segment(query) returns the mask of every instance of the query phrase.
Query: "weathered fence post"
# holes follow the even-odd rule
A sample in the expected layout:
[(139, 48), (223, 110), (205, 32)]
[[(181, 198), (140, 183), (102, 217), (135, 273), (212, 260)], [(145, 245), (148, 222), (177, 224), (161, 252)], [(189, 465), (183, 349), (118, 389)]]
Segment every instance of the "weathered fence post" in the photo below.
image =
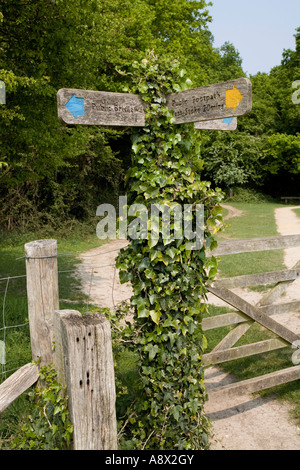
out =
[(104, 315), (98, 313), (81, 316), (79, 312), (71, 310), (58, 311), (55, 314), (55, 348), (54, 361), (58, 375), (59, 382), (66, 385), (69, 402), (70, 419), (74, 427), (74, 450), (117, 450), (117, 430), (115, 404), (116, 398), (110, 324)]
[(71, 310), (59, 311), (57, 256), (57, 240), (39, 240), (25, 244), (28, 306), (32, 355), (34, 361), (40, 360), (39, 366), (48, 365), (54, 363), (57, 373), (59, 382), (66, 387), (69, 400), (70, 418), (74, 427), (74, 450), (117, 450), (117, 430), (115, 404), (116, 398), (110, 324), (104, 315), (98, 314), (81, 316), (79, 312)]
[(59, 309), (58, 279), (57, 260), (57, 240), (39, 240), (25, 244), (26, 269), (27, 279), (27, 287), (28, 309), (30, 332), (32, 355), (34, 361), (40, 360), (40, 366), (48, 365), (53, 362), (53, 349), (52, 351), (54, 311)]

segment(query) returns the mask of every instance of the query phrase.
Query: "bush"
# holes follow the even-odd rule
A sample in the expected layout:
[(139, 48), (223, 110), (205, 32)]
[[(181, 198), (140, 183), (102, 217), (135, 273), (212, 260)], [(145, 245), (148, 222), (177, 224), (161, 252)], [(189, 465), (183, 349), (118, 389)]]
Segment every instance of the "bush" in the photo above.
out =
[(233, 196), (231, 197), (227, 197), (224, 202), (230, 203), (228, 202), (249, 203), (259, 203), (274, 202), (274, 199), (270, 196), (257, 191), (257, 190), (250, 188), (235, 187), (232, 191), (233, 191)]

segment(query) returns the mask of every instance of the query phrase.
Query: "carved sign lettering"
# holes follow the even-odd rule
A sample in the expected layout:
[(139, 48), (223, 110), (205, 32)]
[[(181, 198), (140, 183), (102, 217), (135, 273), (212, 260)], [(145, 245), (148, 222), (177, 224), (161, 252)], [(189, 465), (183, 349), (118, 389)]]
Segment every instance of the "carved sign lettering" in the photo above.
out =
[[(72, 124), (112, 126), (130, 126), (143, 127), (145, 123), (145, 104), (139, 96), (134, 94), (118, 93), (72, 89), (60, 89), (57, 94), (58, 116), (66, 124)], [(225, 119), (244, 115), (250, 112), (252, 108), (252, 85), (250, 80), (246, 78), (239, 79), (167, 95), (167, 106), (173, 110), (176, 124), (216, 120), (220, 122)], [(235, 122), (230, 123), (230, 129), (224, 120), (219, 130), (234, 130)], [(206, 123), (205, 129), (216, 129)]]
[(174, 111), (174, 116), (176, 120), (176, 124), (214, 120), (245, 115), (251, 111), (252, 107), (252, 85), (250, 80), (245, 78), (244, 78), (221, 83), (170, 94), (167, 98), (167, 106)]
[(71, 89), (60, 89), (57, 94), (58, 114), (59, 118), (66, 124), (121, 126), (136, 126), (140, 127), (145, 125), (145, 118), (144, 105), (141, 99), (138, 95), (121, 93), (117, 93)]

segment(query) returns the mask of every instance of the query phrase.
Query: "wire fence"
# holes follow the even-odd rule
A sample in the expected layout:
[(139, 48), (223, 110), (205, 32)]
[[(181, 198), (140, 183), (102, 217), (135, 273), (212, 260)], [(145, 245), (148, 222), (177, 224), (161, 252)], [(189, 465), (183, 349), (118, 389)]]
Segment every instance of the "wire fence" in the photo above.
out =
[(22, 275), (18, 276), (11, 276), (5, 277), (0, 279), (0, 286), (2, 287), (3, 291), (1, 327), (0, 328), (0, 359), (1, 369), (0, 382), (5, 379), (7, 374), (15, 370), (15, 368), (12, 369), (7, 367), (8, 364), (12, 365), (12, 363), (7, 361), (7, 352), (6, 343), (8, 331), (10, 331), (14, 329), (18, 329), (22, 327), (26, 327), (29, 323), (26, 321), (21, 322), (17, 322), (14, 324), (10, 324), (11, 319), (7, 319), (7, 308), (9, 289), (11, 287), (14, 280), (26, 279), (26, 275)]
[[(27, 363), (31, 361), (31, 355), (28, 312), (26, 284), (26, 274), (13, 276), (0, 277), (0, 367), (0, 383), (4, 382), (9, 375)], [(118, 305), (115, 296), (116, 285), (118, 280), (115, 260), (112, 255), (109, 263), (101, 264), (101, 257), (118, 252), (121, 248), (104, 250), (102, 245), (101, 251), (90, 254), (57, 253), (57, 258), (66, 257), (72, 257), (78, 260), (78, 264), (70, 269), (58, 269), (58, 276), (59, 286), (63, 283), (62, 276), (66, 275), (70, 276), (72, 281), (79, 283), (80, 294), (78, 299), (74, 299), (71, 286), (63, 291), (60, 302), (68, 305), (81, 304), (82, 313), (87, 313), (92, 305), (101, 308), (107, 308), (116, 309)], [(107, 302), (98, 302), (94, 294), (101, 290)], [(99, 258), (99, 263), (86, 263), (86, 259)], [(121, 301), (128, 301), (131, 297), (124, 295)], [(27, 258), (25, 257), (16, 258), (16, 262)]]

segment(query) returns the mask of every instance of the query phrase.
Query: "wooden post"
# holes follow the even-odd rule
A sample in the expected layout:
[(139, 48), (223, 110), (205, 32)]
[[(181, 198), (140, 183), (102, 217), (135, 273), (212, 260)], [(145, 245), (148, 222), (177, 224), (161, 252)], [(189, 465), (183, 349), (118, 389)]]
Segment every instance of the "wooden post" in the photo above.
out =
[(34, 361), (40, 360), (39, 366), (49, 365), (53, 360), (53, 352), (52, 348), (54, 311), (59, 309), (58, 281), (57, 260), (57, 240), (39, 240), (25, 244), (28, 308), (32, 355)]
[(98, 313), (82, 316), (79, 312), (71, 310), (55, 311), (55, 351), (54, 360), (60, 383), (64, 383), (64, 375), (69, 403), (70, 418), (74, 428), (74, 450), (117, 450), (117, 430), (115, 404), (116, 398), (110, 324), (104, 315)]

